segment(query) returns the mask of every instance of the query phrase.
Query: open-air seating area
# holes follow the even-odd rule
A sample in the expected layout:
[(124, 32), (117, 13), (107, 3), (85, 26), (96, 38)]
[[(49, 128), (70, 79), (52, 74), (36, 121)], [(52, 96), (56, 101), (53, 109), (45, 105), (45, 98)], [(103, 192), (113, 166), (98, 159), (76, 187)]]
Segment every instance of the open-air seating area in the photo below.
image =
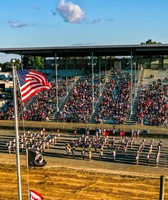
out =
[(140, 124), (160, 126), (167, 126), (168, 124), (167, 120), (168, 114), (168, 94), (167, 96), (168, 90), (168, 85), (164, 85), (162, 81), (160, 80), (159, 79), (156, 83), (155, 80), (153, 83), (148, 86), (144, 88), (142, 88), (139, 99), (138, 104), (138, 109), (137, 107), (138, 113), (137, 120)]
[(103, 97), (100, 103), (99, 111), (100, 112), (96, 115), (95, 120), (97, 123), (102, 121), (106, 123), (122, 124), (124, 121), (124, 119), (128, 113), (129, 109), (130, 93), (131, 86), (130, 79), (130, 75), (128, 74), (119, 74), (121, 73), (117, 74), (116, 73), (115, 77), (108, 81), (107, 86), (104, 91), (103, 93)]
[[(61, 108), (59, 116), (57, 112), (56, 121), (65, 122), (77, 122), (86, 123), (90, 122), (92, 114), (95, 123), (114, 124), (123, 124), (125, 119), (129, 115), (130, 107), (130, 103), (131, 81), (129, 72), (115, 71), (116, 70), (106, 73), (102, 72), (101, 81), (101, 87), (100, 84), (100, 74), (95, 74), (94, 79), (94, 88), (95, 112), (93, 116), (92, 108), (93, 104), (92, 101), (93, 96), (92, 91), (92, 78), (91, 73), (87, 76), (78, 77), (77, 82), (74, 76), (66, 79), (58, 79), (58, 105), (63, 107)], [(162, 80), (158, 79), (157, 81), (153, 81), (150, 85), (142, 86), (139, 93), (137, 107), (137, 124), (157, 126), (168, 126), (167, 118), (168, 114), (168, 86), (166, 83), (166, 77)], [(55, 82), (51, 82), (52, 86), (50, 90), (46, 90), (39, 93), (37, 95), (24, 105), (20, 102), (20, 96), (18, 91), (18, 115), (19, 120), (50, 121), (50, 117), (54, 116), (56, 112), (56, 86)], [(14, 105), (12, 100), (11, 102), (3, 112), (1, 119), (14, 120)]]

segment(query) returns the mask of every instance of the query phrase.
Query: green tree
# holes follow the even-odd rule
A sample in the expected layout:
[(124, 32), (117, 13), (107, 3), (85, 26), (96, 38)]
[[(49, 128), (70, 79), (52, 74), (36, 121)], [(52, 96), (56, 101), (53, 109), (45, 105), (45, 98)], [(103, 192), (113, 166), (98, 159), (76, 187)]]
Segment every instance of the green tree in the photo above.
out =
[(23, 67), (26, 68), (30, 68), (39, 69), (44, 68), (44, 58), (39, 56), (24, 56), (23, 59)]
[(149, 39), (145, 42), (141, 42), (142, 46), (144, 44), (161, 44), (161, 42), (152, 41), (152, 39)]

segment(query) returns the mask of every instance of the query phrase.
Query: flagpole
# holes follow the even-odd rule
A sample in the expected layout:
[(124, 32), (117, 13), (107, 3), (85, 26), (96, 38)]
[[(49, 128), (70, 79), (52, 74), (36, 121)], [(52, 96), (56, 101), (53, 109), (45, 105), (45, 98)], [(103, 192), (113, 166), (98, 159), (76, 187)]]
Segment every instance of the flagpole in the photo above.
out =
[(28, 187), (28, 200), (29, 200), (29, 173), (28, 172), (29, 168), (28, 155), (29, 157), (28, 147), (26, 147), (26, 161), (27, 169), (27, 173)]
[[(16, 74), (15, 67), (14, 64), (12, 68), (13, 70), (13, 88), (14, 102), (14, 106), (15, 120), (15, 124), (16, 140), (16, 153), (17, 169), (17, 175), (18, 191), (18, 200), (22, 200), (21, 184), (20, 166), (20, 162), (19, 149), (19, 138), (18, 123), (17, 105), (16, 90)], [(15, 62), (13, 59), (13, 63)]]

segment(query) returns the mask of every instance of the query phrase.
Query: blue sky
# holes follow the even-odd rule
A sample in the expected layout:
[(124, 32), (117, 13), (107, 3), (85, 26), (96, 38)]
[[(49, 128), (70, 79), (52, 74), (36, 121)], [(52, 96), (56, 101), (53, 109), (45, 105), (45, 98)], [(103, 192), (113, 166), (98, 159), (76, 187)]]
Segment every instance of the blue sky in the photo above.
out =
[[(21, 47), (33, 47), (56, 46), (86, 45), (123, 44), (140, 44), (140, 42), (150, 39), (163, 43), (168, 43), (168, 0), (0, 0), (0, 48)], [(0, 62), (1, 62), (9, 57), (0, 55)]]

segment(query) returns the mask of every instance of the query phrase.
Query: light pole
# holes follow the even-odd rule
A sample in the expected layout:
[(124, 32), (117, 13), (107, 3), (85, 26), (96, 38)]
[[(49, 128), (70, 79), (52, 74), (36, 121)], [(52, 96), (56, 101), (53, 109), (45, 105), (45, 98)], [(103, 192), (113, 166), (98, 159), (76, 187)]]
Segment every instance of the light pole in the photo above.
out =
[(55, 80), (56, 86), (56, 111), (58, 112), (59, 111), (58, 100), (58, 69), (57, 56), (55, 52), (55, 60), (54, 58), (55, 62), (55, 76), (56, 76)]
[(105, 56), (105, 76), (106, 78), (107, 68), (107, 61)]
[(130, 101), (131, 105), (131, 114), (133, 114), (133, 104), (132, 106), (133, 100), (133, 96), (132, 95), (133, 95), (132, 91), (133, 87), (132, 89), (133, 81), (133, 76), (132, 69), (133, 65), (132, 60), (132, 50), (131, 52), (131, 97), (130, 95), (131, 99), (130, 97), (131, 103)]
[(23, 55), (21, 53), (21, 68), (23, 71)]
[(94, 91), (94, 69), (93, 56), (93, 51), (91, 57), (92, 73), (92, 110), (93, 114), (95, 110), (95, 104)]
[[(68, 96), (68, 77), (66, 75), (66, 93)], [(66, 60), (66, 64), (65, 62), (66, 66), (66, 72), (67, 70), (67, 57)]]
[(100, 97), (102, 92), (101, 83), (102, 85), (101, 80), (101, 59), (99, 57), (99, 79), (100, 87), (99, 89)]
[[(92, 74), (92, 113), (94, 113), (95, 109), (95, 103), (94, 90), (94, 65), (95, 65), (94, 61), (93, 52), (91, 52), (91, 60)], [(90, 63), (87, 64), (90, 65)], [(90, 60), (90, 57), (89, 58)]]
[(136, 95), (137, 80), (137, 70), (136, 69), (137, 65), (136, 67), (137, 63), (135, 61), (134, 66), (134, 72), (135, 80), (134, 87), (135, 89), (134, 90)]

